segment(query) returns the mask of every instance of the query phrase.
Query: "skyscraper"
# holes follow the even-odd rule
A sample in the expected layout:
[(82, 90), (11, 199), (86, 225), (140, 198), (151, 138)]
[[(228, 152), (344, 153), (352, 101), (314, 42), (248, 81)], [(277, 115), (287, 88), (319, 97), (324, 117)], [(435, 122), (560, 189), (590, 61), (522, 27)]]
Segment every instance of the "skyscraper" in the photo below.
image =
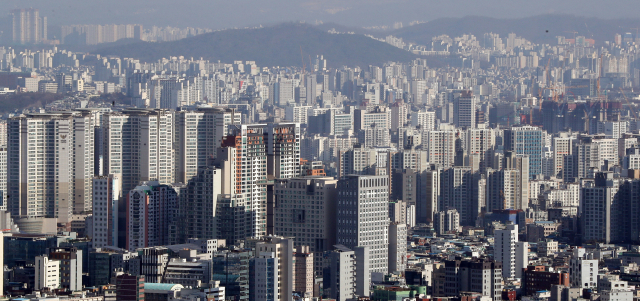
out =
[(427, 170), (418, 175), (416, 191), (417, 198), (416, 207), (416, 217), (418, 223), (429, 223), (433, 222), (434, 216), (442, 205), (441, 192), (440, 194), (441, 187), (440, 183), (441, 179), (441, 173), (437, 170)]
[(91, 211), (94, 144), (94, 124), (93, 115), (87, 111), (71, 111), (58, 113), (35, 113), (11, 118), (8, 122), (8, 145), (7, 158), (8, 166), (7, 173), (8, 209), (14, 217), (57, 217), (59, 222), (66, 223), (71, 221), (71, 214)]
[(529, 126), (521, 126), (519, 127), (513, 127), (510, 129), (504, 131), (504, 142), (505, 150), (509, 150), (513, 152), (517, 155), (529, 155), (530, 179), (542, 173), (542, 159), (544, 151), (546, 133), (540, 128)]
[(367, 176), (349, 175), (345, 179), (338, 181), (337, 230), (336, 236), (337, 243), (352, 248), (366, 245), (369, 249), (370, 271), (386, 274), (388, 270), (388, 235), (389, 219), (388, 215), (389, 181), (388, 176)]
[(466, 129), (471, 128), (475, 128), (476, 124), (475, 116), (476, 106), (476, 97), (472, 95), (471, 91), (466, 90), (461, 92), (460, 96), (455, 99), (454, 106), (455, 106), (454, 123), (457, 127), (465, 128)]
[(492, 150), (495, 144), (495, 133), (492, 129), (484, 128), (473, 128), (466, 131), (466, 146), (467, 156), (469, 157), (477, 155), (480, 161), (478, 165), (479, 171), (483, 172), (492, 165), (493, 154)]
[(511, 152), (507, 152), (503, 160), (503, 169), (497, 170), (488, 169), (486, 176), (486, 209), (488, 213), (494, 210), (511, 209), (516, 209), (527, 210), (529, 202), (529, 156), (517, 156)]

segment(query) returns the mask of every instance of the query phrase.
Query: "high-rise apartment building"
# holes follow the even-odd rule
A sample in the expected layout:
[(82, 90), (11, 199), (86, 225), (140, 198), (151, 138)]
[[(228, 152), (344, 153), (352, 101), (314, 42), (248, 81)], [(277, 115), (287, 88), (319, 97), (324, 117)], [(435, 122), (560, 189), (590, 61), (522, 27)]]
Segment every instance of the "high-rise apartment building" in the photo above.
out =
[(92, 244), (93, 248), (101, 248), (105, 246), (118, 246), (118, 211), (119, 206), (123, 200), (123, 196), (121, 188), (121, 184), (119, 175), (109, 175), (107, 176), (95, 177), (93, 180), (93, 208), (93, 231)]
[(454, 165), (456, 152), (456, 143), (457, 135), (455, 131), (431, 131), (427, 133), (427, 138), (423, 138), (423, 145), (426, 145), (429, 153), (429, 162), (434, 165), (439, 169), (447, 168)]
[(356, 131), (370, 127), (373, 125), (383, 128), (391, 128), (390, 111), (387, 107), (374, 106), (371, 110), (356, 109), (354, 112), (354, 131)]
[(300, 142), (301, 138), (300, 128), (300, 124), (296, 123), (281, 123), (279, 124), (268, 124), (265, 128), (267, 163), (267, 174), (272, 175), (276, 178), (292, 178), (301, 175), (301, 151)]
[(267, 149), (265, 125), (260, 124), (256, 125), (229, 125), (229, 134), (223, 138), (222, 147), (227, 148), (231, 148), (233, 153), (229, 153), (225, 160), (235, 168), (229, 171), (230, 175), (226, 173), (222, 176), (233, 182), (234, 187), (231, 187), (233, 194), (242, 195), (242, 202), (234, 206), (245, 208), (244, 210), (249, 216), (245, 217), (244, 222), (248, 224), (245, 228), (245, 237), (260, 237), (266, 235), (267, 193), (266, 183), (267, 181)]
[(572, 154), (573, 148), (573, 144), (576, 138), (568, 137), (554, 137), (553, 140), (553, 175), (560, 179), (562, 179), (564, 175), (563, 174), (565, 157)]
[(486, 128), (471, 128), (466, 131), (466, 156), (471, 157), (477, 155), (479, 159), (478, 167), (480, 172), (484, 172), (488, 168), (492, 166), (493, 154), (493, 148), (495, 144), (495, 134), (494, 130)]
[(338, 178), (341, 179), (351, 174), (368, 175), (376, 174), (376, 168), (378, 160), (378, 154), (376, 150), (364, 147), (360, 144), (356, 144), (350, 149), (338, 152)]
[(488, 213), (494, 210), (511, 209), (519, 209), (524, 210), (528, 209), (530, 181), (529, 172), (529, 156), (517, 156), (511, 152), (506, 152), (502, 165), (503, 169), (497, 170), (489, 169), (486, 174), (486, 209)]
[(389, 258), (388, 260), (389, 266), (388, 270), (394, 272), (404, 272), (407, 266), (407, 237), (408, 233), (407, 231), (408, 225), (403, 222), (391, 222), (389, 225), (389, 245), (388, 252)]
[(94, 136), (93, 115), (87, 111), (72, 111), (56, 113), (35, 113), (11, 118), (8, 122), (7, 179), (8, 209), (14, 217), (57, 217), (59, 222), (66, 223), (71, 221), (72, 214), (91, 211), (92, 183), (94, 168)]
[(349, 175), (345, 179), (338, 181), (337, 225), (336, 242), (351, 248), (365, 246), (369, 247), (370, 272), (388, 273), (388, 235), (389, 219), (388, 215), (389, 183), (388, 176), (367, 176)]
[(632, 225), (623, 225), (620, 216), (623, 210), (630, 210), (634, 207), (621, 206), (618, 193), (621, 184), (619, 178), (614, 178), (612, 172), (601, 172), (596, 174), (594, 182), (585, 182), (581, 190), (581, 204), (582, 216), (581, 220), (582, 238), (584, 242), (593, 241), (607, 243), (623, 240), (620, 236), (620, 227), (629, 227)]
[(166, 110), (134, 109), (128, 109), (118, 112), (112, 112), (104, 115), (102, 127), (104, 132), (104, 170), (105, 174), (120, 174), (122, 181), (122, 191), (132, 190), (142, 181), (157, 181), (161, 184), (170, 184), (175, 183), (174, 126), (174, 114)]
[(178, 215), (182, 225), (178, 229), (179, 243), (189, 238), (209, 239), (220, 238), (218, 227), (219, 220), (217, 215), (218, 211), (218, 203), (219, 195), (222, 194), (222, 170), (209, 167), (200, 170), (197, 176), (192, 178), (182, 190), (179, 197)]
[(524, 268), (528, 266), (528, 242), (518, 242), (518, 224), (507, 224), (504, 230), (495, 230), (494, 241), (494, 256), (495, 260), (502, 263), (502, 277), (507, 279), (518, 278), (522, 278), (522, 272)]
[(195, 111), (177, 111), (175, 117), (175, 138), (176, 144), (175, 161), (176, 169), (175, 174), (176, 178), (175, 182), (186, 183), (197, 175), (198, 171), (203, 168), (210, 165), (217, 154), (217, 148), (221, 146), (222, 140), (227, 131), (228, 125), (241, 123), (241, 114), (232, 109), (206, 108), (199, 108)]
[(317, 76), (314, 74), (310, 74), (306, 76), (305, 89), (306, 87), (306, 104), (312, 106), (316, 104), (316, 98), (318, 94), (317, 91)]
[(591, 173), (593, 169), (604, 171), (607, 171), (607, 168), (613, 166), (618, 165), (619, 161), (618, 150), (618, 139), (603, 139), (590, 136), (585, 136), (573, 145), (573, 154), (572, 154), (574, 169), (573, 173), (576, 174), (579, 179), (592, 177)]
[(434, 215), (433, 227), (437, 234), (440, 235), (446, 234), (452, 232), (457, 233), (460, 225), (460, 216), (457, 211), (457, 210), (453, 208), (448, 208), (450, 209), (440, 211)]
[(160, 184), (157, 181), (145, 182), (128, 192), (127, 199), (127, 215), (126, 220), (127, 227), (126, 238), (127, 244), (126, 248), (132, 252), (139, 248), (144, 248), (165, 245), (169, 244), (169, 226), (171, 222), (178, 222), (176, 209), (178, 202), (178, 196), (176, 192), (172, 187)]
[(404, 127), (406, 123), (407, 125), (408, 119), (407, 121), (407, 116), (410, 110), (409, 106), (400, 102), (396, 102), (391, 105), (390, 112), (390, 128), (386, 128), (394, 131), (400, 127)]
[(47, 17), (41, 17), (38, 9), (28, 8), (30, 9), (16, 9), (11, 11), (12, 19), (12, 31), (13, 43), (22, 45), (29, 44), (37, 44), (47, 40)]
[(474, 197), (474, 178), (471, 167), (462, 166), (460, 167), (452, 167), (441, 172), (440, 190), (442, 201), (442, 208), (450, 207), (456, 209), (460, 217), (460, 225), (474, 225), (481, 208), (477, 197)]
[(324, 251), (330, 250), (336, 241), (336, 225), (333, 219), (336, 214), (337, 180), (331, 177), (311, 176), (307, 177), (295, 178), (277, 181), (274, 185), (274, 201), (276, 205), (274, 209), (274, 234), (286, 237), (295, 237), (295, 246), (308, 246), (310, 252), (314, 254), (315, 271), (319, 276), (322, 272), (322, 255)]
[(418, 126), (425, 131), (432, 131), (436, 129), (436, 116), (434, 111), (426, 111), (422, 112), (411, 112), (411, 125), (415, 127)]

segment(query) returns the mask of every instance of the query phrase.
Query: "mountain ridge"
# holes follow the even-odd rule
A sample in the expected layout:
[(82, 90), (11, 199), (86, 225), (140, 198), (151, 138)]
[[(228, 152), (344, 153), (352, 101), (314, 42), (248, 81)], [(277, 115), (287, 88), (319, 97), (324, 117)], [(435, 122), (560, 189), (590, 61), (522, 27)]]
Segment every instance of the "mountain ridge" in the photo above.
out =
[(304, 23), (283, 23), (275, 26), (252, 29), (233, 29), (204, 34), (172, 42), (138, 42), (96, 49), (92, 52), (103, 55), (114, 55), (139, 59), (148, 62), (173, 56), (180, 56), (197, 58), (201, 57), (213, 61), (231, 62), (236, 60), (247, 61), (255, 61), (260, 66), (301, 66), (303, 61), (307, 64), (309, 59), (322, 54), (330, 67), (380, 65), (388, 61), (409, 62), (418, 56), (403, 50), (359, 34), (332, 34)]

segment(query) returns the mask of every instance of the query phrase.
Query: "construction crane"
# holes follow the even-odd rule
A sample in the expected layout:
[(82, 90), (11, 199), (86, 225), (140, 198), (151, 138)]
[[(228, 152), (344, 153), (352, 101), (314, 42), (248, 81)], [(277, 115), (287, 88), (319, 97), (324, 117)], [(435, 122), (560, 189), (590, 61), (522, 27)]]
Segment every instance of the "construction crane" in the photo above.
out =
[[(590, 86), (584, 85), (579, 85), (577, 86), (565, 86), (565, 93), (568, 93), (566, 92), (573, 94), (575, 101), (575, 94), (570, 90), (567, 89), (587, 88)], [(564, 92), (563, 95), (563, 100), (565, 99), (564, 96)]]
[(632, 112), (633, 113), (635, 118), (638, 119), (638, 116), (634, 109), (632, 107), (629, 101), (621, 87), (619, 87), (619, 89), (625, 100), (629, 106), (629, 108)]
[(552, 86), (554, 87), (548, 87), (543, 89), (545, 90), (549, 90), (553, 91), (553, 95), (552, 97), (553, 101), (557, 103), (558, 102), (558, 98), (559, 94), (557, 90), (559, 88), (556, 86)]

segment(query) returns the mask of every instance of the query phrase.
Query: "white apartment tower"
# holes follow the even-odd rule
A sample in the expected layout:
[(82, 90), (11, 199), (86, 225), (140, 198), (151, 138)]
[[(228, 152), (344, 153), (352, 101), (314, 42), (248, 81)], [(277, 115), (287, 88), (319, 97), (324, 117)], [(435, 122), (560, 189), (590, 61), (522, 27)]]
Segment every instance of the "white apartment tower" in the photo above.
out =
[(564, 157), (572, 154), (573, 148), (573, 143), (576, 138), (570, 137), (554, 137), (553, 140), (553, 163), (554, 161), (553, 175), (560, 179), (564, 178), (563, 177), (564, 163)]
[(436, 165), (437, 168), (447, 168), (453, 166), (455, 161), (455, 142), (457, 135), (455, 131), (429, 131), (427, 140), (423, 138), (423, 145), (426, 144), (429, 152), (429, 162)]
[(337, 228), (336, 239), (337, 243), (352, 248), (365, 246), (369, 248), (370, 272), (377, 272), (385, 274), (388, 272), (388, 238), (389, 218), (388, 213), (389, 207), (388, 203), (389, 195), (389, 176), (367, 176), (349, 175), (345, 179), (338, 181)]
[(521, 278), (523, 268), (528, 267), (528, 243), (518, 241), (518, 225), (513, 224), (509, 224), (502, 230), (496, 230), (494, 237), (494, 256), (495, 260), (502, 263), (502, 277), (506, 279)]
[(217, 148), (221, 146), (222, 140), (226, 134), (228, 125), (241, 123), (241, 114), (236, 112), (232, 109), (206, 108), (198, 108), (198, 111), (182, 111), (176, 112), (175, 119), (175, 133), (176, 149), (175, 158), (176, 166), (175, 174), (176, 178), (175, 182), (187, 183), (190, 179), (196, 176), (199, 170), (211, 164), (211, 161), (216, 155)]
[(104, 167), (105, 174), (120, 174), (122, 181), (122, 191), (128, 191), (134, 188), (142, 181), (157, 181), (161, 184), (170, 184), (175, 182), (174, 127), (174, 113), (167, 110), (135, 109), (130, 109), (119, 112), (114, 112), (107, 114), (103, 117), (104, 143), (105, 149)]
[(94, 131), (92, 113), (85, 111), (70, 111), (55, 113), (38, 113), (23, 115), (9, 119), (8, 124), (7, 175), (8, 209), (14, 217), (57, 217), (59, 222), (71, 222), (71, 214), (91, 211), (92, 183), (94, 168)]
[(479, 157), (479, 170), (483, 172), (492, 165), (493, 154), (492, 150), (495, 144), (495, 134), (494, 130), (485, 128), (472, 128), (467, 130), (466, 135), (466, 150), (469, 157), (476, 155)]

